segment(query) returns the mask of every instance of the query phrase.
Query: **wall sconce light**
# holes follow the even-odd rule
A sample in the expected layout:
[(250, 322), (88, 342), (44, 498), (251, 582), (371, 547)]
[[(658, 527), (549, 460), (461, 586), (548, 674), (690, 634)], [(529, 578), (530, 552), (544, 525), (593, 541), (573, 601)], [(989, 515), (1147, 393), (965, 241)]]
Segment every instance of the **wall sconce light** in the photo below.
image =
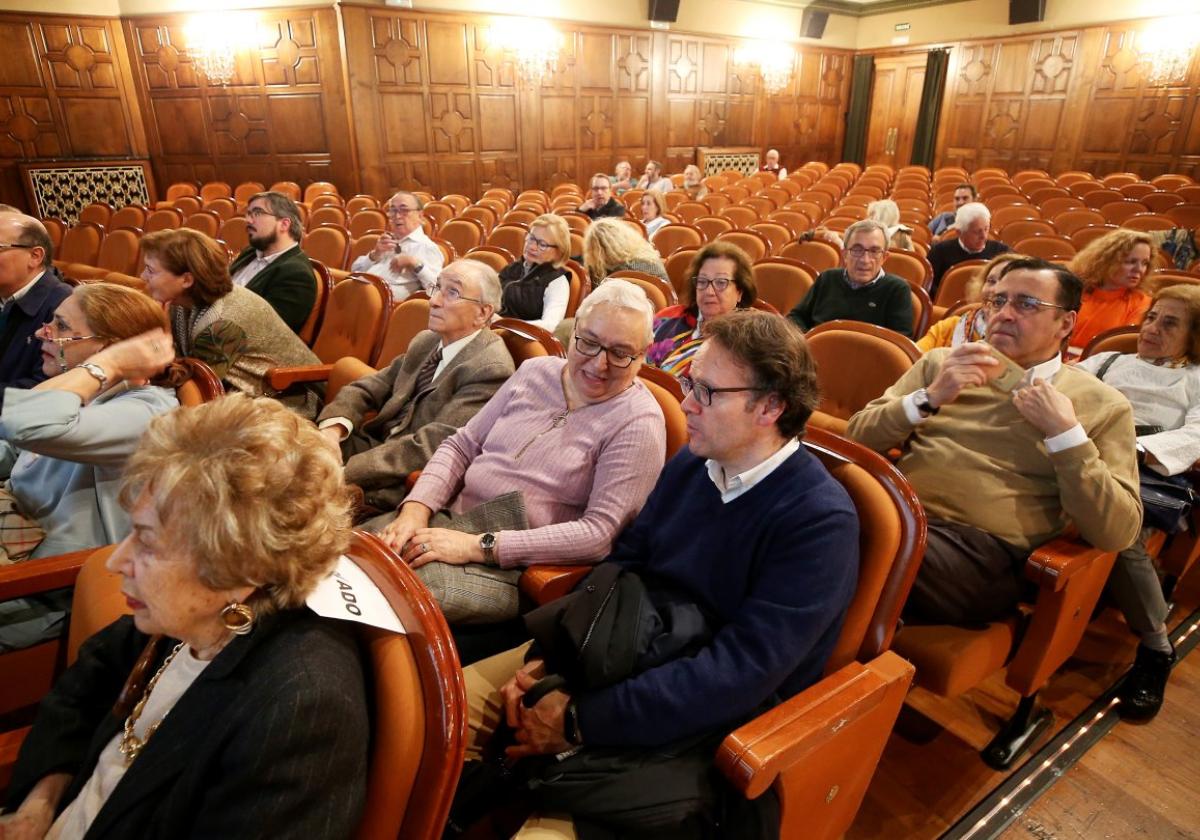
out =
[(546, 74), (553, 72), (561, 54), (562, 36), (547, 20), (533, 18), (508, 18), (492, 23), (488, 36), (494, 44), (511, 55), (520, 79), (531, 85), (538, 85)]
[(1138, 53), (1142, 61), (1147, 64), (1146, 79), (1152, 86), (1163, 86), (1174, 82), (1185, 83), (1193, 54), (1200, 42), (1196, 29), (1200, 24), (1200, 16), (1190, 16), (1155, 20), (1139, 33), (1136, 40)]
[(790, 82), (795, 60), (795, 51), (790, 44), (777, 41), (756, 41), (740, 46), (735, 50), (734, 59), (735, 64), (756, 68), (761, 76), (764, 88), (768, 94), (777, 94), (785, 90)]
[(236, 73), (236, 53), (239, 47), (247, 46), (251, 39), (249, 33), (254, 33), (253, 22), (244, 15), (211, 13), (191, 17), (185, 28), (189, 56), (195, 66), (207, 79), (209, 83), (223, 86), (231, 83)]

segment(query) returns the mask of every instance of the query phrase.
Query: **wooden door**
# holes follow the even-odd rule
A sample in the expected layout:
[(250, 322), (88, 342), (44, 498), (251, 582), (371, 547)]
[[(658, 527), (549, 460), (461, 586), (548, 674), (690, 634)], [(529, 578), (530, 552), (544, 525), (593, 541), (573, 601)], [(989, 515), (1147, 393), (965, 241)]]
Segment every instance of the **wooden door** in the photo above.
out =
[(876, 60), (868, 130), (866, 164), (887, 164), (897, 168), (910, 163), (914, 136), (922, 95), (927, 58), (924, 54), (880, 58)]

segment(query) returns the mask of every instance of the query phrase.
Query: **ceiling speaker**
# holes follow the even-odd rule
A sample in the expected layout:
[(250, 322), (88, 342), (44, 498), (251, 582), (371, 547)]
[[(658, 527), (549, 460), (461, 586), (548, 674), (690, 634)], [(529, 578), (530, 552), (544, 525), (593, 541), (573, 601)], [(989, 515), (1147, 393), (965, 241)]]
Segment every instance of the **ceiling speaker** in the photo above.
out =
[(807, 8), (802, 11), (801, 29), (800, 33), (802, 37), (817, 39), (822, 38), (825, 30), (829, 15), (829, 12), (812, 10)]
[(672, 23), (676, 21), (678, 13), (680, 0), (649, 0), (649, 19), (652, 21), (659, 21)]

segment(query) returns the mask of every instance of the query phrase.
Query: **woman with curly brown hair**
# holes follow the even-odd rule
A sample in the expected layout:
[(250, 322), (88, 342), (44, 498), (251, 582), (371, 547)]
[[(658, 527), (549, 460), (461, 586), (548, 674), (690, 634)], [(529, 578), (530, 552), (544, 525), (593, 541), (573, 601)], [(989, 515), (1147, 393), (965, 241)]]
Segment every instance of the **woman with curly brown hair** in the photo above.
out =
[(1118, 229), (1090, 243), (1070, 261), (1069, 267), (1084, 283), (1083, 302), (1069, 343), (1072, 348), (1082, 350), (1097, 335), (1116, 327), (1137, 325), (1150, 306), (1151, 297), (1140, 288), (1156, 258), (1153, 241), (1147, 232)]

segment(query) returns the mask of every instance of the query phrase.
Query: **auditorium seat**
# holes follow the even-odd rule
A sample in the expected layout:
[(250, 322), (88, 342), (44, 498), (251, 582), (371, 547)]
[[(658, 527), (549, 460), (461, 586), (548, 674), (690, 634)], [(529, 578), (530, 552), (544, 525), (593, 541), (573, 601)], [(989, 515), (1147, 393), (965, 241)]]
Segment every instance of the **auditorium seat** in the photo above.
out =
[(428, 329), (429, 301), (428, 297), (410, 297), (395, 306), (388, 318), (380, 344), (369, 364), (361, 359), (351, 356), (342, 357), (327, 367), (326, 405), (331, 402), (342, 387), (361, 378), (372, 375), (392, 363), (397, 357), (406, 352), (413, 338), (422, 331)]
[(104, 235), (104, 229), (98, 224), (81, 221), (65, 231), (60, 249), (54, 262), (63, 264), (80, 263), (87, 265), (94, 265), (97, 260)]
[(1075, 255), (1076, 249), (1071, 240), (1060, 236), (1033, 236), (1012, 244), (1013, 250), (1019, 253), (1055, 262), (1065, 262)]
[(796, 210), (781, 209), (769, 215), (767, 222), (779, 223), (787, 227), (791, 234), (793, 239), (798, 238), (802, 233), (814, 227), (810, 217)]
[(1109, 225), (1088, 225), (1077, 229), (1070, 234), (1069, 238), (1078, 251), (1081, 250), (1096, 239), (1106, 235), (1110, 232), (1117, 229), (1117, 225)]
[(798, 304), (814, 283), (817, 272), (810, 266), (796, 260), (779, 257), (772, 257), (754, 262), (753, 271), (756, 289), (759, 298), (769, 303), (781, 313), (787, 313)]
[(491, 231), (498, 222), (498, 218), (495, 212), (486, 206), (473, 205), (463, 209), (458, 217), (478, 222), (482, 227), (485, 235)]
[(62, 242), (63, 235), (67, 227), (65, 223), (60, 219), (56, 217), (42, 217), (40, 220), (46, 229), (51, 241), (53, 253), (57, 254)]
[(1060, 233), (1068, 236), (1080, 228), (1093, 225), (1104, 225), (1108, 223), (1100, 213), (1090, 208), (1064, 211), (1053, 217), (1052, 221)]
[(498, 273), (513, 261), (509, 255), (501, 249), (490, 246), (479, 246), (464, 254), (463, 258), (476, 260), (489, 266)]
[(676, 292), (669, 282), (649, 273), (632, 270), (623, 270), (611, 273), (606, 279), (621, 278), (641, 287), (653, 306), (655, 313), (659, 313), (663, 310), (678, 303)]
[(700, 230), (704, 235), (707, 242), (712, 242), (721, 234), (735, 229), (735, 223), (728, 218), (711, 215), (700, 217), (692, 221), (692, 225)]
[[(128, 275), (137, 275), (139, 270), (140, 240), (141, 232), (126, 228), (111, 231), (104, 237), (95, 260), (69, 263), (62, 270), (65, 275), (83, 281), (93, 281), (101, 279), (109, 272), (117, 272)], [(67, 249), (63, 248), (63, 254), (67, 253)]]
[(333, 224), (339, 227), (347, 227), (347, 217), (344, 209), (340, 205), (327, 205), (309, 208), (308, 226), (315, 228), (324, 224)]
[(91, 202), (80, 210), (78, 217), (79, 222), (85, 222), (95, 224), (107, 228), (110, 223), (110, 219), (113, 213), (113, 208), (108, 204), (104, 202)]
[(538, 216), (542, 215), (540, 209), (525, 207), (515, 207), (504, 214), (501, 219), (501, 223), (506, 224), (517, 224), (528, 225), (532, 223)]
[(1161, 214), (1166, 213), (1172, 208), (1181, 205), (1185, 203), (1183, 198), (1177, 194), (1172, 192), (1154, 192), (1145, 195), (1138, 200), (1147, 207), (1147, 211)]
[(202, 203), (206, 204), (216, 199), (225, 198), (231, 198), (233, 194), (232, 190), (228, 183), (217, 181), (204, 183), (200, 188), (199, 195)]
[(289, 197), (295, 202), (300, 202), (302, 193), (299, 185), (293, 181), (280, 181), (273, 183), (270, 187), (270, 191), (279, 192)]
[(783, 257), (797, 260), (812, 266), (818, 273), (837, 267), (841, 264), (841, 255), (839, 249), (825, 241), (800, 241), (787, 245), (779, 255)]
[(312, 205), (312, 203), (317, 196), (326, 195), (338, 195), (337, 187), (330, 182), (320, 181), (316, 181), (307, 185), (304, 190), (303, 197), (304, 203)]
[(948, 269), (943, 276), (933, 303), (937, 306), (947, 307), (964, 298), (966, 288), (988, 262), (987, 260), (976, 259), (961, 262)]
[(770, 256), (772, 251), (770, 243), (763, 234), (747, 229), (740, 229), (722, 233), (717, 236), (718, 241), (727, 242), (734, 245), (743, 251), (749, 258), (752, 263)]
[(198, 231), (212, 238), (220, 238), (219, 233), (225, 221), (238, 223), (245, 227), (245, 220), (239, 217), (224, 220), (215, 212), (211, 210), (201, 210), (187, 216), (182, 226)]
[(502, 248), (516, 256), (524, 253), (525, 240), (529, 229), (525, 226), (507, 223), (503, 223), (496, 226), (487, 237), (485, 244)]
[(900, 249), (890, 248), (887, 253), (882, 265), (884, 272), (903, 278), (912, 286), (928, 289), (932, 281), (933, 272), (928, 260), (912, 252)]
[(698, 249), (694, 248), (681, 248), (664, 259), (664, 268), (680, 300), (684, 299), (691, 280), (689, 273), (691, 263)]
[(112, 230), (125, 227), (143, 229), (148, 212), (146, 207), (139, 205), (127, 205), (113, 212), (105, 228)]
[(730, 186), (720, 191), (708, 193), (699, 203), (706, 207), (709, 215), (718, 215), (721, 210), (747, 197), (749, 192), (743, 188)]
[(244, 217), (235, 217), (222, 221), (218, 230), (217, 238), (224, 241), (232, 252), (236, 255), (249, 246), (249, 242), (247, 226)]
[(205, 201), (201, 209), (214, 211), (221, 219), (235, 218), (239, 215), (237, 206), (231, 197), (217, 197)]
[(1153, 231), (1168, 230), (1176, 227), (1176, 223), (1168, 216), (1154, 213), (1141, 213), (1129, 217), (1122, 222), (1121, 226), (1129, 229), (1143, 231)]
[(333, 289), (334, 282), (328, 268), (318, 260), (309, 258), (310, 263), (316, 288), (316, 295), (312, 309), (297, 334), (299, 338), (311, 347), (319, 331), (323, 318), (325, 309)]
[(341, 269), (346, 266), (350, 240), (348, 233), (344, 228), (326, 225), (309, 229), (302, 237), (300, 247), (310, 258), (317, 259), (328, 267)]
[[(574, 318), (581, 302), (591, 290), (591, 281), (588, 272), (580, 263), (573, 259), (568, 259), (564, 266), (569, 272), (569, 291), (567, 307), (564, 313), (564, 318)], [(573, 241), (578, 234), (572, 234)], [(582, 243), (580, 242), (580, 251), (582, 251)]]
[(237, 185), (234, 189), (233, 198), (239, 209), (245, 207), (253, 196), (266, 191), (264, 186), (260, 182), (254, 181), (245, 181)]
[(769, 256), (778, 255), (795, 237), (786, 225), (776, 221), (762, 221), (750, 226), (748, 230), (761, 234), (768, 242), (770, 247)]
[(1146, 204), (1139, 201), (1126, 199), (1107, 203), (1099, 207), (1100, 214), (1105, 218), (1106, 222), (1119, 225), (1131, 216), (1141, 213), (1147, 213), (1151, 210)]
[(617, 218), (617, 221), (631, 227), (641, 238), (646, 239), (647, 237), (645, 225), (638, 219), (627, 214), (626, 216)]
[(1006, 242), (1014, 242), (1031, 236), (1058, 236), (1058, 231), (1051, 223), (1038, 219), (1021, 219), (1007, 223), (998, 233), (1000, 240)]

